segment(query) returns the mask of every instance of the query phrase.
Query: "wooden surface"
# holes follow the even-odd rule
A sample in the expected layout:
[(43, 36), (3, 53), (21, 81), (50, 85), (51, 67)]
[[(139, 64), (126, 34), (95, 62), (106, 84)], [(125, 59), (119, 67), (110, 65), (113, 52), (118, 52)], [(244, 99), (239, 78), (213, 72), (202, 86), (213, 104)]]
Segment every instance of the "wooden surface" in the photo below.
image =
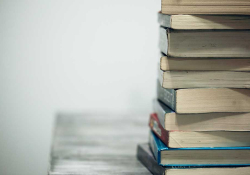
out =
[(138, 115), (134, 114), (128, 115), (113, 115), (77, 114), (79, 115), (66, 114), (57, 116), (54, 132), (54, 137), (51, 150), (51, 158), (49, 171), (49, 175), (95, 175), (100, 174), (104, 175), (127, 174), (139, 175), (143, 174), (147, 175), (150, 174), (146, 168), (136, 159), (136, 147), (138, 143), (147, 143), (149, 130), (148, 127), (148, 123), (149, 115)]

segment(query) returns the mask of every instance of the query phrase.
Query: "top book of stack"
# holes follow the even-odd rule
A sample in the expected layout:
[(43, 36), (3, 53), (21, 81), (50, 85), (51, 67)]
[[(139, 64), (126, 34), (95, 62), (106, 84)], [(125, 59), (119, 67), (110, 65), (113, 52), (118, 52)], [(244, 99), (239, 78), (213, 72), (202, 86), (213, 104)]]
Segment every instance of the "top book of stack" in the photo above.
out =
[(163, 14), (231, 14), (246, 15), (250, 15), (250, 0), (162, 0), (161, 5), (161, 10)]

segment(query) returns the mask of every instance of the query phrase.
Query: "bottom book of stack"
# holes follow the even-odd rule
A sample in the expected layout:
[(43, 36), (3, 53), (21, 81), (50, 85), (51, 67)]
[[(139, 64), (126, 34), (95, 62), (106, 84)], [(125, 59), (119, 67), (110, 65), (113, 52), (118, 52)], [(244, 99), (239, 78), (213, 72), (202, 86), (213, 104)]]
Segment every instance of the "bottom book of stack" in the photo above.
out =
[(137, 148), (137, 157), (146, 168), (152, 173), (156, 175), (220, 175), (250, 175), (250, 147), (239, 147), (217, 148), (169, 148), (152, 132), (150, 132), (149, 143), (139, 144)]

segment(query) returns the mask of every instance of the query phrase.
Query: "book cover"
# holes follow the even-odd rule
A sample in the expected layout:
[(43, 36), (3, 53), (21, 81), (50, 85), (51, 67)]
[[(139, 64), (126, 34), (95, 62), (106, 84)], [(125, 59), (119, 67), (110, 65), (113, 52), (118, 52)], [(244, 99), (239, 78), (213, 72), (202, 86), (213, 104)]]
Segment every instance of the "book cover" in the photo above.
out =
[(137, 147), (137, 157), (138, 159), (152, 174), (157, 175), (177, 175), (175, 174), (181, 175), (185, 175), (189, 174), (196, 175), (232, 175), (239, 174), (246, 175), (250, 172), (250, 167), (248, 166), (244, 167), (180, 167), (182, 166), (174, 167), (164, 167), (158, 164), (153, 155), (147, 142), (143, 144), (139, 144)]
[(165, 104), (174, 111), (176, 111), (176, 90), (174, 89), (169, 89), (163, 88), (161, 84), (163, 83), (160, 82), (161, 78), (157, 80), (157, 98)]
[[(248, 160), (244, 161), (249, 163), (232, 163), (228, 164), (222, 163), (215, 163), (217, 164), (211, 163), (201, 163), (197, 164), (187, 163), (183, 164), (171, 163), (166, 162), (162, 163), (161, 156), (162, 156), (162, 152), (169, 151), (173, 152), (174, 151), (180, 151), (183, 153), (186, 151), (190, 152), (191, 151), (194, 155), (198, 153), (200, 152), (198, 151), (209, 151), (209, 153), (217, 151), (215, 152), (218, 154), (223, 154), (222, 152), (225, 150), (230, 153), (230, 152), (233, 153), (233, 151), (246, 151), (247, 155), (243, 155), (243, 157), (248, 157), (250, 147), (221, 147), (213, 148), (209, 147), (205, 148), (169, 148), (151, 131), (149, 134), (149, 144), (153, 154), (158, 164), (162, 166), (171, 167), (216, 167), (245, 166), (250, 166), (250, 160)], [(205, 156), (207, 155), (202, 155)]]
[(155, 159), (149, 147), (148, 143), (143, 143), (145, 144), (139, 144), (137, 147), (137, 158), (151, 173), (155, 175), (164, 175), (165, 173), (165, 168), (159, 165), (158, 164)]
[(150, 115), (149, 126), (154, 133), (159, 137), (161, 141), (165, 143), (165, 145), (169, 145), (169, 135), (168, 131), (164, 129), (160, 122), (156, 113), (154, 113)]

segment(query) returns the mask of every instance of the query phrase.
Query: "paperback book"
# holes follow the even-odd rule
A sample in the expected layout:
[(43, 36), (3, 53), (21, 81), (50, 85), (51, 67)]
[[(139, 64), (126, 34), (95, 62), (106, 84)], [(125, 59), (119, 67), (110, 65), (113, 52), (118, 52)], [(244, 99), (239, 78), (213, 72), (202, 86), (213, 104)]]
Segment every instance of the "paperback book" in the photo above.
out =
[(166, 88), (167, 84), (166, 82), (158, 81), (157, 86), (157, 98), (177, 113), (200, 113), (223, 112), (250, 112), (250, 89), (246, 89), (224, 88), (205, 88), (183, 89), (179, 89), (169, 88), (171, 89)]
[(151, 114), (150, 117), (149, 126), (154, 133), (161, 139), (164, 144), (170, 148), (190, 148), (223, 147), (245, 147), (250, 146), (250, 132), (234, 131), (187, 131), (169, 130), (165, 130), (162, 125), (161, 125), (159, 120), (157, 114)]
[(250, 172), (250, 167), (186, 167), (178, 166), (168, 167), (164, 167), (158, 164), (153, 155), (149, 147), (148, 143), (143, 143), (145, 144), (139, 144), (137, 147), (137, 157), (138, 159), (152, 174), (157, 175), (235, 175), (237, 174), (246, 175)]
[(223, 167), (250, 166), (250, 147), (232, 147), (210, 148), (170, 148), (165, 145), (153, 132), (150, 132), (149, 137), (149, 141), (150, 147), (155, 158), (158, 164), (162, 166), (171, 167), (188, 167), (192, 166), (199, 167)]

